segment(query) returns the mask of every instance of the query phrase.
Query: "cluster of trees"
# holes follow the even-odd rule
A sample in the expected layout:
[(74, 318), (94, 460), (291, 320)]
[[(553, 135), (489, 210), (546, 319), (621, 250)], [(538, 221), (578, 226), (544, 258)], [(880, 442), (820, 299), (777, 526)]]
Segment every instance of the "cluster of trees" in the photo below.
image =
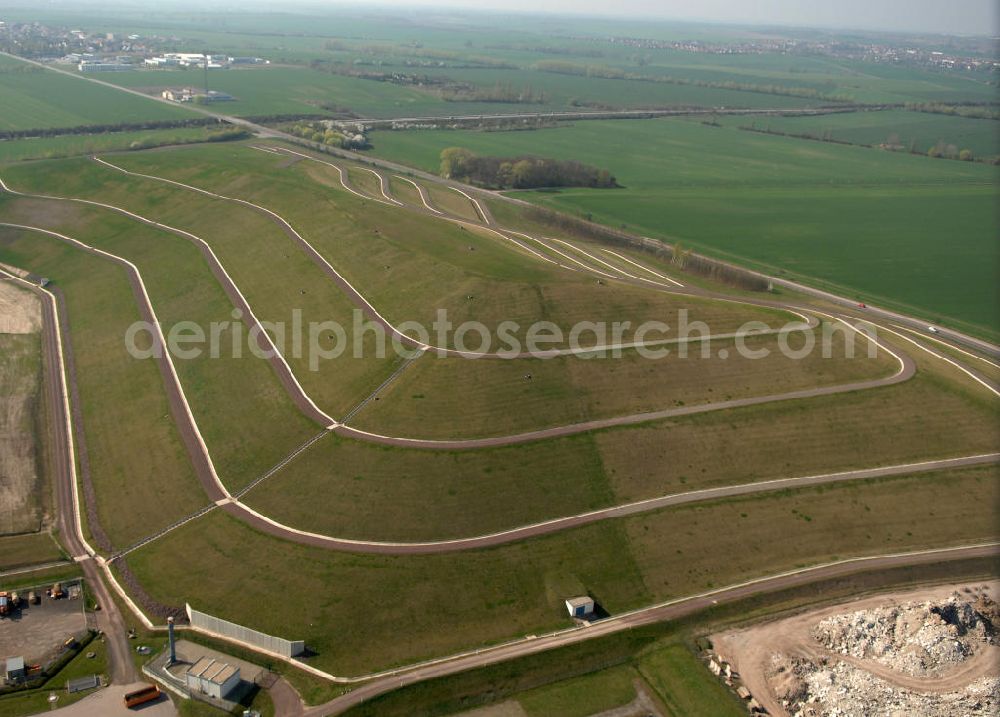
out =
[[(851, 141), (833, 137), (831, 130), (826, 130), (821, 134), (788, 132), (759, 127), (754, 124), (750, 126), (739, 126), (740, 130), (765, 134), (838, 144), (873, 148), (874, 145)], [(954, 159), (965, 161), (977, 161), (971, 149), (959, 149), (956, 145), (940, 140), (927, 150), (926, 155), (933, 158)], [(897, 133), (891, 133), (885, 142), (879, 144), (877, 148), (892, 151), (905, 151), (911, 154), (923, 155), (925, 152), (917, 146), (916, 140), (911, 140), (908, 147), (904, 146)], [(995, 158), (993, 164), (1000, 163), (1000, 158)]]
[(957, 159), (963, 161), (973, 161), (975, 158), (971, 149), (961, 149), (960, 151), (956, 145), (945, 143), (942, 139), (938, 143), (933, 146), (927, 151), (927, 155), (932, 158)]
[(909, 103), (904, 106), (908, 110), (928, 113), (984, 119), (1000, 120), (1000, 112), (995, 105), (979, 105), (975, 104), (965, 105), (951, 105), (939, 103)]
[(610, 188), (618, 186), (614, 176), (607, 171), (572, 161), (526, 156), (511, 158), (479, 156), (464, 148), (452, 147), (441, 151), (441, 176), (463, 180), (482, 186), (499, 189), (579, 186), (583, 187)]
[(347, 149), (362, 149), (369, 146), (367, 138), (364, 134), (347, 134), (327, 127), (322, 123), (300, 122), (287, 129), (290, 133), (316, 143)]

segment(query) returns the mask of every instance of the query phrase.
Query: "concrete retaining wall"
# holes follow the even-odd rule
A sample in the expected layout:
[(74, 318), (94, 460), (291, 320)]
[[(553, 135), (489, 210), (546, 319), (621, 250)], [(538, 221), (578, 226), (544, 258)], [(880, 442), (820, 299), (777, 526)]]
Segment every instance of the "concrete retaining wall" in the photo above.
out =
[(191, 625), (204, 631), (221, 635), (282, 656), (291, 658), (302, 654), (305, 650), (304, 641), (290, 641), (283, 638), (272, 636), (193, 609), (190, 605), (186, 605), (186, 611)]

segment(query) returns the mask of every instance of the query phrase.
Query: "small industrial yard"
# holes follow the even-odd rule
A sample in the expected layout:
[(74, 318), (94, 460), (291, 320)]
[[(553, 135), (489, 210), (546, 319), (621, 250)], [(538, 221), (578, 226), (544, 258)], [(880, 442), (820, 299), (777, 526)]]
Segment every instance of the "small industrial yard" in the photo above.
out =
[[(86, 633), (88, 625), (79, 583), (61, 583), (66, 594), (59, 599), (54, 599), (48, 594), (52, 588), (52, 584), (39, 585), (17, 590), (20, 600), (19, 606), (0, 620), (0, 655), (7, 657), (22, 656), (28, 664), (46, 665), (61, 653), (65, 641), (71, 637), (79, 639)], [(37, 595), (39, 603), (30, 603), (29, 594)]]

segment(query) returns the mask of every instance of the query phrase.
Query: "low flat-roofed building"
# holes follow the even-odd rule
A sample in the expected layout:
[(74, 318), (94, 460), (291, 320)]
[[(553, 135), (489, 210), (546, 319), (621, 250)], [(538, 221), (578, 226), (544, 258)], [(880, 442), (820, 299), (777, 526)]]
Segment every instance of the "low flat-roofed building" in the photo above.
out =
[(227, 664), (208, 657), (203, 657), (189, 669), (186, 675), (186, 681), (188, 688), (217, 699), (225, 699), (240, 682), (240, 671), (238, 667)]

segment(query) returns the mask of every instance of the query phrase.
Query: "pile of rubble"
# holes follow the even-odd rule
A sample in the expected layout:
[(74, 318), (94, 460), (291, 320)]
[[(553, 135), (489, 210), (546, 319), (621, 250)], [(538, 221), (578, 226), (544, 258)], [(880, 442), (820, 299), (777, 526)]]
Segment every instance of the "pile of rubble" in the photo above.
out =
[(969, 715), (995, 715), (1000, 713), (1000, 677), (983, 677), (963, 687), (960, 691), (925, 694), (894, 686), (862, 669), (841, 661), (818, 664), (809, 660), (776, 656), (772, 681), (778, 698), (791, 717), (837, 717), (849, 715), (853, 717), (908, 717), (914, 715), (933, 715), (937, 717), (965, 717)]
[(985, 594), (954, 594), (943, 600), (909, 603), (838, 615), (824, 619), (810, 633), (831, 655), (812, 659), (775, 653), (766, 674), (776, 697), (791, 717), (806, 717), (934, 715), (940, 717), (1000, 714), (1000, 674), (994, 671), (964, 685), (955, 684), (953, 692), (941, 682), (938, 690), (926, 692), (892, 683), (889, 672), (881, 672), (887, 679), (877, 676), (854, 661), (837, 659), (839, 655), (875, 663), (906, 678), (902, 683), (918, 687), (924, 681), (913, 678), (929, 678), (929, 686), (983, 650), (988, 645), (995, 644), (1000, 627), (1000, 606)]
[(829, 617), (815, 627), (812, 634), (817, 641), (832, 652), (877, 662), (895, 671), (915, 676), (930, 676), (945, 672), (968, 659), (982, 646), (991, 643), (995, 634), (996, 603), (984, 594), (974, 598), (956, 593), (943, 601), (908, 603)]

